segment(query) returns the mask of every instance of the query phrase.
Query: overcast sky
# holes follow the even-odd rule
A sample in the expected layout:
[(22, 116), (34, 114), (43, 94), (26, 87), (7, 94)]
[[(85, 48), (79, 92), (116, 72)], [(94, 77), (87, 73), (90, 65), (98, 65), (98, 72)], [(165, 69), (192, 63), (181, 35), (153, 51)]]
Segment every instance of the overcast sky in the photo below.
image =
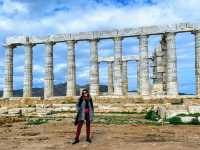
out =
[[(5, 50), (2, 46), (5, 40), (5, 38), (14, 35), (46, 35), (64, 33), (71, 33), (83, 31), (110, 30), (114, 29), (165, 24), (171, 24), (185, 22), (200, 23), (200, 4), (199, 0), (122, 0), (38, 0), (0, 0), (0, 56), (0, 89), (3, 90), (4, 76)], [(176, 36), (178, 65), (178, 72), (179, 92), (195, 93), (194, 49), (194, 36), (190, 33), (183, 33)], [(89, 43), (86, 41), (76, 43), (76, 58), (77, 84), (83, 85), (89, 83)], [(67, 46), (65, 43), (59, 43), (54, 46), (54, 66), (55, 84), (65, 82), (66, 78)], [(44, 69), (44, 59), (45, 45), (38, 45), (34, 47), (33, 54), (34, 71), (33, 72), (33, 87), (43, 87)], [(23, 88), (24, 52), (24, 47), (19, 47), (14, 50), (14, 88), (16, 89)], [(138, 38), (127, 38), (123, 40), (123, 55), (138, 54)], [(104, 40), (99, 42), (99, 56), (109, 56), (113, 55), (113, 40)], [(136, 75), (136, 62), (129, 62), (128, 65), (129, 90), (133, 90), (137, 88)], [(100, 84), (107, 84), (107, 65), (104, 63), (100, 63)], [(156, 46), (159, 42), (161, 36), (150, 36), (149, 41), (149, 54), (151, 54)]]

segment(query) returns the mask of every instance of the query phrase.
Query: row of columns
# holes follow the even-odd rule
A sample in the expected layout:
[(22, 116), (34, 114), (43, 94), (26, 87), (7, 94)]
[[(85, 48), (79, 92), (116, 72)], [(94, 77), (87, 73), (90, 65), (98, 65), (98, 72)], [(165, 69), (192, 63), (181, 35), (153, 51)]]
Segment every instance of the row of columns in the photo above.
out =
[[(128, 90), (127, 67), (127, 62), (122, 60), (122, 37), (114, 37), (114, 63), (108, 63), (108, 93), (112, 93), (115, 95), (122, 95), (126, 94)], [(178, 93), (177, 75), (176, 52), (176, 46), (175, 33), (170, 32), (164, 35), (165, 39), (166, 49), (166, 87), (167, 95), (177, 95)], [(139, 59), (137, 73), (139, 77), (138, 84), (138, 90), (140, 95), (150, 95), (151, 89), (149, 82), (148, 49), (148, 35), (139, 35)], [(99, 95), (99, 76), (98, 53), (98, 39), (94, 39), (90, 41), (91, 48), (90, 49), (90, 92), (92, 96)], [(54, 42), (49, 41), (45, 43), (46, 45), (45, 68), (44, 91), (44, 97), (47, 98), (53, 96), (53, 82), (54, 78), (53, 73), (53, 50)], [(67, 41), (68, 48), (67, 75), (67, 83), (66, 96), (72, 96), (76, 95), (76, 91), (75, 56), (75, 45), (76, 41), (70, 40), (72, 41)], [(25, 45), (25, 59), (24, 78), (24, 82), (23, 97), (31, 97), (32, 95), (32, 49), (34, 45), (30, 43)], [(15, 45), (7, 45), (6, 58), (5, 80), (4, 91), (4, 97), (11, 97), (13, 94), (13, 50), (15, 47)], [(195, 48), (196, 84), (197, 94), (200, 95), (200, 31), (195, 31)], [(112, 75), (114, 77), (111, 79)]]

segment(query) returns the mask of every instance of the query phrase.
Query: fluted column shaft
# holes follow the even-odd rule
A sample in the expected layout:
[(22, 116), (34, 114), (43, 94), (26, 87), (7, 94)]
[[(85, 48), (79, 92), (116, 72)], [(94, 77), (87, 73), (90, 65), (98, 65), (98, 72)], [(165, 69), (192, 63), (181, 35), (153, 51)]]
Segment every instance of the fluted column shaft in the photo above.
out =
[(122, 66), (123, 73), (122, 76), (123, 80), (122, 78), (123, 82), (123, 92), (126, 96), (128, 93), (128, 80), (127, 67), (127, 61), (123, 61)]
[(139, 42), (140, 58), (139, 69), (140, 69), (139, 73), (140, 79), (140, 86), (139, 84), (140, 90), (140, 95), (149, 95), (150, 93), (149, 77), (148, 60), (148, 36), (146, 35), (141, 35), (139, 38)]
[(68, 50), (67, 61), (67, 88), (66, 95), (69, 96), (76, 96), (76, 74), (75, 59), (75, 41), (71, 40), (69, 41), (67, 41)]
[(5, 68), (5, 78), (4, 89), (3, 96), (4, 98), (8, 98), (13, 96), (13, 49), (16, 47), (12, 45), (7, 45), (5, 46), (6, 48), (6, 53)]
[(31, 97), (32, 95), (32, 52), (33, 54), (32, 49), (33, 45), (32, 44), (29, 44), (25, 45), (25, 60), (24, 75), (24, 84), (23, 93), (23, 97)]
[(177, 95), (178, 93), (177, 76), (177, 65), (176, 50), (176, 46), (175, 33), (170, 33), (172, 32), (166, 34), (167, 53), (167, 95)]
[(137, 63), (137, 92), (140, 96), (140, 66), (139, 68), (140, 65), (138, 60)]
[(199, 97), (200, 93), (200, 30), (194, 32), (195, 36), (195, 69), (196, 83), (196, 95), (198, 95)]
[(120, 37), (115, 37), (114, 40), (114, 48), (115, 46), (114, 51), (114, 95), (123, 95), (122, 82), (122, 38)]
[(54, 87), (53, 83), (54, 79), (53, 70), (53, 47), (54, 43), (52, 42), (47, 42), (46, 45), (46, 49), (45, 64), (45, 74), (44, 89), (44, 98), (47, 98), (53, 96), (53, 85)]
[(108, 62), (108, 95), (112, 95), (113, 93), (113, 62)]
[(95, 40), (91, 40), (90, 43), (90, 93), (92, 96), (96, 96), (99, 95), (99, 70), (98, 55), (98, 40), (94, 39)]

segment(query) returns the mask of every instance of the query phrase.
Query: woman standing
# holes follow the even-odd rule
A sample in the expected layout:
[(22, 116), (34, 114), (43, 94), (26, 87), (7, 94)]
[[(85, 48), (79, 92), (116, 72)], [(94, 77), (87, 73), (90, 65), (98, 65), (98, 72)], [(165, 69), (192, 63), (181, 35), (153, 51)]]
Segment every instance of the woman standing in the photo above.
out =
[(88, 90), (87, 89), (83, 89), (82, 92), (81, 97), (79, 99), (77, 104), (76, 105), (77, 111), (78, 111), (75, 123), (76, 126), (77, 124), (77, 128), (75, 140), (72, 144), (80, 143), (79, 142), (79, 138), (81, 131), (82, 126), (84, 122), (85, 119), (86, 121), (86, 141), (90, 143), (92, 142), (90, 136), (90, 125), (93, 119), (94, 111), (94, 109), (92, 99), (90, 95)]

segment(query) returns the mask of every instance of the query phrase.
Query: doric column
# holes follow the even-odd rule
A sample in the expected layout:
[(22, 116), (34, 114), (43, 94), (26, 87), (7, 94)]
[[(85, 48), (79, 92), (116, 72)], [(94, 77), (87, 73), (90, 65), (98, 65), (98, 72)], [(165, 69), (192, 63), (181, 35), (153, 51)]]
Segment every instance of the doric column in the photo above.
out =
[(46, 44), (46, 49), (45, 64), (45, 72), (44, 87), (44, 98), (47, 98), (53, 96), (53, 85), (54, 87), (53, 82), (54, 78), (53, 71), (53, 47), (54, 43), (52, 42), (48, 42), (44, 44)]
[(148, 60), (148, 36), (146, 35), (143, 35), (139, 36), (139, 45), (140, 61), (139, 66), (140, 72), (139, 70), (140, 82), (140, 86), (139, 84), (140, 90), (140, 95), (149, 95), (150, 93), (149, 77)]
[(123, 79), (122, 78), (123, 86), (123, 94), (127, 95), (128, 93), (128, 80), (127, 67), (127, 61), (123, 61), (122, 66), (122, 71), (123, 69), (122, 73), (123, 72), (122, 77)]
[(167, 70), (166, 68), (167, 72), (167, 95), (177, 95), (178, 93), (177, 76), (177, 66), (176, 61), (177, 63), (176, 52), (176, 48), (175, 33), (169, 32), (171, 33), (166, 33), (166, 37), (167, 51)]
[(114, 62), (110, 61), (108, 63), (108, 95), (113, 95), (113, 63)]
[(162, 50), (161, 44), (159, 44), (155, 49), (153, 60), (153, 84), (152, 91), (151, 91), (153, 95), (163, 95), (163, 86), (164, 88), (163, 79), (163, 74), (165, 71), (164, 60), (163, 55), (164, 57), (164, 54)]
[(115, 37), (114, 40), (114, 48), (115, 46), (114, 51), (114, 95), (123, 95), (122, 84), (122, 38), (120, 37)]
[(99, 71), (98, 56), (98, 43), (97, 45), (98, 40), (94, 39), (95, 40), (91, 40), (90, 43), (90, 93), (92, 96), (96, 96), (99, 95)]
[(200, 30), (194, 32), (195, 36), (195, 69), (196, 83), (196, 95), (198, 95), (199, 97), (200, 93)]
[(25, 60), (24, 75), (24, 84), (23, 93), (23, 97), (31, 97), (32, 95), (32, 54), (33, 54), (32, 50), (33, 44), (29, 43), (30, 44), (26, 44), (25, 47)]
[(5, 69), (5, 78), (4, 89), (3, 96), (4, 98), (8, 98), (13, 96), (13, 49), (16, 47), (13, 45), (6, 45), (5, 48), (6, 48)]
[(75, 96), (76, 94), (76, 77), (75, 72), (76, 74), (75, 63), (75, 41), (71, 40), (69, 41), (67, 41), (68, 49), (67, 67), (67, 88), (66, 95), (69, 96)]
[(140, 66), (139, 68), (140, 65), (138, 60), (137, 62), (137, 92), (139, 96), (140, 94)]

